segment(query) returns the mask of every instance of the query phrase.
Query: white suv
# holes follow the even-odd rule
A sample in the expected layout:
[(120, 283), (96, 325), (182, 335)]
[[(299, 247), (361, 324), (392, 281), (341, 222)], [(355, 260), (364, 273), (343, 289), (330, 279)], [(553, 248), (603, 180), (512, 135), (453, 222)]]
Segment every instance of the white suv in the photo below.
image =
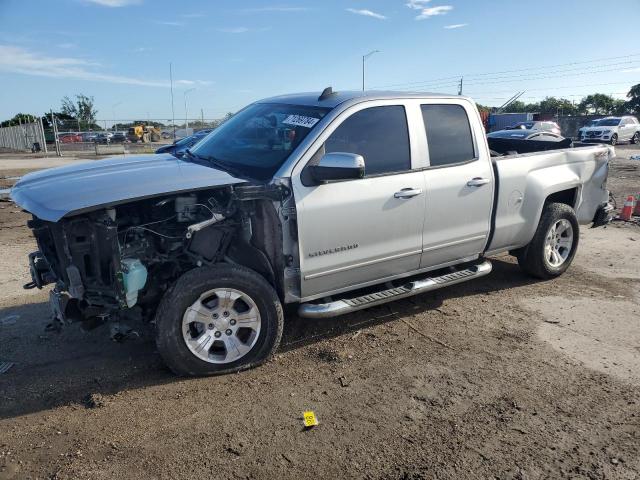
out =
[(621, 117), (607, 117), (598, 121), (595, 126), (584, 128), (580, 133), (580, 140), (583, 142), (605, 142), (614, 145), (621, 141), (629, 141), (634, 144), (640, 143), (640, 123), (636, 117), (630, 116), (623, 116)]

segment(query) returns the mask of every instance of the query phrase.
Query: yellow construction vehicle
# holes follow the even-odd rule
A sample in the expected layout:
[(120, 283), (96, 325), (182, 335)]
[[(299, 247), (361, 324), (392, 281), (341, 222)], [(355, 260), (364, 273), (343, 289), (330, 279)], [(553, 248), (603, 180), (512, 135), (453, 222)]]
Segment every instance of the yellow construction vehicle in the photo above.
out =
[(160, 141), (161, 137), (161, 131), (156, 127), (144, 125), (136, 125), (129, 128), (128, 131), (127, 138), (132, 142), (140, 142), (147, 143)]

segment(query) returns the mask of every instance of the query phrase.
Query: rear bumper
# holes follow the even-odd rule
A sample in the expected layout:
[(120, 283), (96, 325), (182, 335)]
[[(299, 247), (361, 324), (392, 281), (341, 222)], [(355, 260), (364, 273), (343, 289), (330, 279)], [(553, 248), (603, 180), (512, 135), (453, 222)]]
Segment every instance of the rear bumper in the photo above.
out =
[(611, 221), (612, 217), (611, 213), (614, 209), (613, 205), (609, 202), (605, 202), (599, 206), (594, 217), (592, 227), (590, 228), (594, 228), (606, 225)]

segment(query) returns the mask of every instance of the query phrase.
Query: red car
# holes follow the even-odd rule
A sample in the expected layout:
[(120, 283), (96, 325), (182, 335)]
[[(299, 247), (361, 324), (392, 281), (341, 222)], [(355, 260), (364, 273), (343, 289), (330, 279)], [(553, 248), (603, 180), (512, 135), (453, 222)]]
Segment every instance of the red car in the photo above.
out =
[(62, 143), (75, 143), (82, 142), (82, 136), (78, 134), (66, 134), (59, 137), (59, 141)]

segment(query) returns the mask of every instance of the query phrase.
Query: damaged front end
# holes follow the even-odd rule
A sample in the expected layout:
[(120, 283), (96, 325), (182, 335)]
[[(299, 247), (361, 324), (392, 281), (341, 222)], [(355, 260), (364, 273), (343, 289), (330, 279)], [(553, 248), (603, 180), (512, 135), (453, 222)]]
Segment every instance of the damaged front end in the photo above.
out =
[(263, 218), (265, 209), (275, 211), (271, 203), (284, 195), (283, 189), (245, 184), (156, 197), (108, 207), (51, 222), (34, 217), (28, 224), (36, 238), (39, 250), (29, 255), (32, 280), (24, 288), (41, 288), (49, 284), (54, 284), (50, 297), (51, 306), (56, 322), (62, 324), (73, 321), (83, 321), (88, 326), (96, 325), (109, 318), (118, 319), (131, 315), (148, 320), (152, 319), (161, 297), (182, 274), (191, 269), (223, 261), (242, 263), (253, 256), (254, 268), (267, 276), (275, 277), (272, 260), (256, 247), (252, 232), (255, 227), (256, 216)]

